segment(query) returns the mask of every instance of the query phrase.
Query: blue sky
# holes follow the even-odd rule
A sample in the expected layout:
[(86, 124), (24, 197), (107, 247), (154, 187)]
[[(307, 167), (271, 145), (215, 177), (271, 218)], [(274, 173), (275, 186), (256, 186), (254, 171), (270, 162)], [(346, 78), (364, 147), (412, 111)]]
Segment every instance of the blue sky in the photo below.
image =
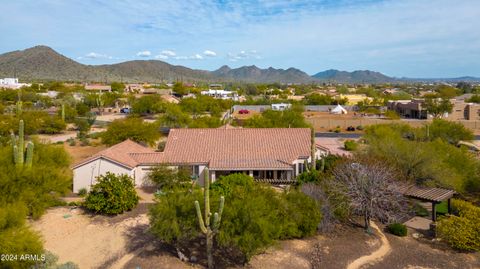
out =
[(293, 1), (283, 0), (212, 1), (198, 0), (160, 0), (156, 1), (128, 0), (105, 1), (97, 0), (1, 0), (2, 4), (0, 53), (26, 48), (40, 44), (49, 46), (68, 57), (85, 64), (103, 64), (139, 59), (158, 59), (173, 64), (208, 70), (214, 70), (225, 64), (234, 67), (246, 65), (281, 68), (295, 67), (311, 74), (331, 68), (350, 71), (368, 69), (399, 77), (453, 77), (467, 75), (480, 76), (480, 0), (406, 0), (402, 1), (346, 0)]

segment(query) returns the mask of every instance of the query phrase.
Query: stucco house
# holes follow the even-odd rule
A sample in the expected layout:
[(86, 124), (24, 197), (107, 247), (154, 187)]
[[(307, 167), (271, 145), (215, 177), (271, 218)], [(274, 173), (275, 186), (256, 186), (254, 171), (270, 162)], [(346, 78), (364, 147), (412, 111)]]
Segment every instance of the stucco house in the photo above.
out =
[[(307, 128), (242, 128), (238, 129), (172, 129), (168, 136), (164, 151), (158, 152), (129, 140), (123, 142), (113, 146), (73, 166), (74, 178), (73, 191), (77, 192), (83, 188), (89, 190), (91, 185), (95, 184), (95, 178), (108, 172), (119, 174), (126, 174), (134, 178), (137, 186), (144, 184), (146, 176), (156, 166), (162, 164), (190, 169), (193, 177), (198, 179), (201, 186), (205, 167), (209, 168), (212, 181), (221, 176), (233, 173), (245, 173), (257, 179), (294, 180), (296, 176), (305, 170), (305, 163), (311, 163), (312, 157), (311, 131)], [(315, 146), (315, 158), (319, 158), (325, 153), (321, 147)]]

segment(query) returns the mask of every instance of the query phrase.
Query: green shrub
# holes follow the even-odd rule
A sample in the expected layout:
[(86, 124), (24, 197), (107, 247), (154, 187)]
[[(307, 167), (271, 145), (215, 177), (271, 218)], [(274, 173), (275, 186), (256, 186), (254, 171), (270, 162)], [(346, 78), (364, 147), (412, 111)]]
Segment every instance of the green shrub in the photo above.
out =
[(391, 110), (387, 110), (389, 111), (386, 111), (384, 115), (387, 119), (396, 120), (400, 119), (400, 117), (397, 112)]
[(76, 144), (76, 142), (74, 138), (69, 138), (67, 141), (70, 147), (71, 146), (75, 146)]
[(138, 204), (139, 198), (135, 189), (134, 180), (130, 177), (124, 174), (122, 175), (116, 175), (107, 171), (106, 175), (97, 177), (97, 182), (93, 187), (86, 197), (84, 205), (87, 209), (100, 213), (109, 214), (119, 214), (132, 209)]
[(352, 140), (347, 140), (344, 142), (344, 146), (345, 150), (349, 151), (353, 151), (357, 149), (358, 147), (358, 143), (356, 141)]
[(358, 130), (364, 130), (364, 127), (361, 125), (360, 125), (355, 128)]
[(82, 188), (78, 191), (78, 195), (82, 197), (86, 196), (87, 194), (87, 190), (86, 188)]
[[(286, 193), (278, 193), (269, 186), (253, 182), (251, 177), (241, 174), (233, 174), (228, 176), (222, 177), (212, 184), (210, 202), (213, 209), (217, 208), (220, 194), (225, 197), (225, 209), (222, 214), (221, 227), (215, 239), (218, 246), (241, 253), (246, 262), (258, 252), (267, 248), (280, 239), (299, 238), (314, 234), (321, 219), (321, 216), (317, 202), (300, 192), (293, 190)], [(202, 192), (198, 189), (188, 190), (177, 189), (157, 196), (157, 203), (150, 211), (151, 231), (162, 240), (173, 245), (181, 245), (187, 248), (191, 246), (191, 242), (199, 236), (198, 222), (195, 214), (194, 201), (202, 199)]]
[(457, 200), (452, 200), (452, 206), (454, 210), (458, 215), (458, 216), (451, 215), (441, 219), (438, 223), (437, 230), (438, 236), (443, 239), (455, 249), (470, 251), (480, 251), (480, 207), (477, 207), (468, 202)]
[(406, 225), (399, 223), (393, 223), (387, 226), (389, 232), (395, 235), (400, 236), (402, 237), (407, 235), (407, 229)]

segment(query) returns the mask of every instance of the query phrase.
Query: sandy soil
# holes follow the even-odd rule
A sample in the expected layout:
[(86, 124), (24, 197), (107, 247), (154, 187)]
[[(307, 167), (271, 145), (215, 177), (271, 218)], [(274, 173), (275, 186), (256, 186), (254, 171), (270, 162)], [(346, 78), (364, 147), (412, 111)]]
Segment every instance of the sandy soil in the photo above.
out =
[(106, 145), (90, 146), (80, 146), (78, 142), (75, 146), (71, 146), (66, 143), (64, 145), (65, 150), (69, 153), (69, 154), (72, 158), (72, 164), (75, 164), (95, 154), (100, 151), (106, 149)]
[[(428, 238), (415, 239), (410, 235), (406, 237), (398, 237), (382, 232), (383, 226), (380, 226), (374, 235), (369, 235), (360, 227), (339, 224), (334, 233), (323, 236), (319, 235), (301, 240), (288, 240), (280, 242), (263, 253), (256, 256), (245, 266), (224, 264), (218, 268), (247, 268), (251, 269), (270, 268), (346, 268), (349, 264), (351, 268), (399, 268), (480, 268), (480, 253), (461, 253), (453, 251), (440, 242), (433, 243)], [(177, 258), (175, 250), (171, 247), (160, 242), (153, 236), (147, 232), (149, 226), (147, 214), (150, 203), (143, 202), (138, 205), (136, 209), (121, 215), (112, 217), (89, 215), (82, 210), (68, 207), (51, 208), (40, 220), (32, 222), (31, 226), (43, 235), (45, 248), (59, 256), (60, 263), (71, 261), (83, 268), (182, 268), (204, 268), (200, 265), (183, 262)], [(202, 255), (197, 253), (200, 260), (204, 263)]]
[(373, 222), (370, 223), (370, 226), (376, 230), (376, 232), (380, 239), (381, 245), (378, 249), (369, 255), (363, 256), (348, 264), (347, 269), (356, 269), (360, 268), (364, 265), (372, 263), (374, 263), (379, 260), (383, 259), (383, 257), (387, 255), (391, 250), (390, 244), (389, 243), (386, 237), (376, 224)]
[(119, 219), (97, 216), (93, 217), (82, 210), (66, 207), (58, 207), (49, 210), (40, 220), (31, 223), (32, 227), (43, 235), (44, 243), (44, 247), (48, 250), (59, 256), (59, 262), (63, 263), (69, 261), (76, 263), (82, 268), (99, 268), (106, 261), (114, 257), (121, 257), (127, 253), (126, 247), (128, 238), (126, 234), (130, 228), (148, 224), (148, 219), (145, 212), (131, 216), (126, 215), (125, 219)]

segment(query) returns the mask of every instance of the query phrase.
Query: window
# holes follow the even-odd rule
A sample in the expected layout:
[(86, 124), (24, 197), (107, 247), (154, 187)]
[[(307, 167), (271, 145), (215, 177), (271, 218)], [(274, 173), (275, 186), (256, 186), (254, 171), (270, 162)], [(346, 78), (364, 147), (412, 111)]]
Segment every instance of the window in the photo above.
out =
[(197, 176), (198, 178), (199, 174), (199, 166), (198, 165), (194, 165), (193, 168), (193, 176)]
[(298, 172), (300, 174), (304, 172), (305, 166), (304, 168), (304, 163), (302, 162), (297, 165), (299, 165)]

